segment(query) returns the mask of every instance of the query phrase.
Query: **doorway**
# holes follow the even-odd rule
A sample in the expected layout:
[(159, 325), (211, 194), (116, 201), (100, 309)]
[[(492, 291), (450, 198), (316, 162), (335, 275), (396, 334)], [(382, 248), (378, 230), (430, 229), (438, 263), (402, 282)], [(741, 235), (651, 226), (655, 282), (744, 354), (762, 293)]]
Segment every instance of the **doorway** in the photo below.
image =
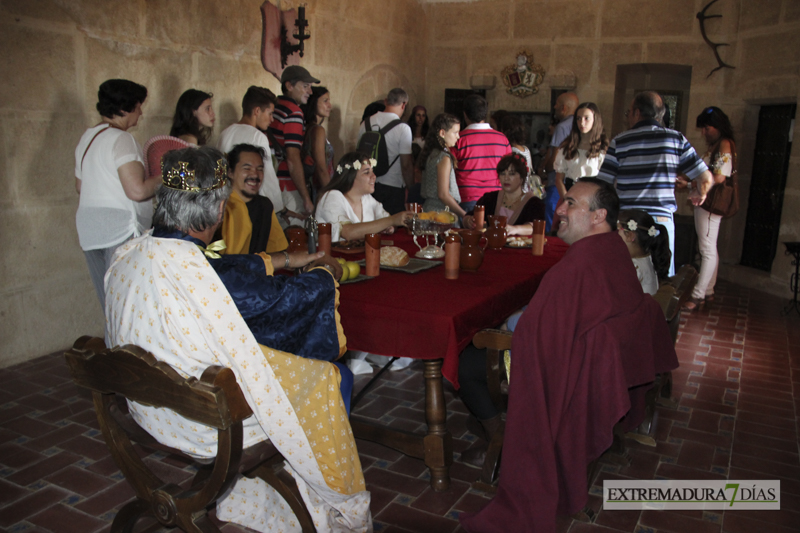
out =
[(746, 221), (741, 264), (747, 266), (770, 272), (777, 248), (784, 193), (787, 177), (796, 109), (796, 103), (782, 105), (765, 105), (760, 108)]

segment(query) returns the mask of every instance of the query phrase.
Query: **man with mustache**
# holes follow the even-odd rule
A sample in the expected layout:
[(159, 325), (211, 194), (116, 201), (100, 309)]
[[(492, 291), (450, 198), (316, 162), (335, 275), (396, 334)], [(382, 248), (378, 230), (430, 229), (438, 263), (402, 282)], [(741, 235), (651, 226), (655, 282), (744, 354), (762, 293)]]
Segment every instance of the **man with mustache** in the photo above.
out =
[(231, 194), (226, 205), (221, 233), (226, 245), (225, 254), (250, 254), (265, 252), (269, 254), (284, 251), (288, 248), (288, 243), (277, 218), (272, 201), (267, 197), (258, 194), (264, 178), (264, 164), (265, 152), (262, 147), (248, 144), (237, 144), (227, 155), (228, 165), (228, 177), (231, 183)]

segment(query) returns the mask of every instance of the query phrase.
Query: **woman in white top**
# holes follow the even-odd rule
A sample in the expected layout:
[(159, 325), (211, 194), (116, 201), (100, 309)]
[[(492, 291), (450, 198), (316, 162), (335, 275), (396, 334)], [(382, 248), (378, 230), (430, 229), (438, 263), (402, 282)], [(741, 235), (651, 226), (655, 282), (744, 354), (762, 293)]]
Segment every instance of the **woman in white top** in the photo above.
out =
[(531, 152), (529, 148), (524, 145), (525, 139), (525, 130), (522, 121), (517, 115), (510, 114), (506, 114), (501, 118), (499, 126), (500, 130), (507, 138), (513, 153), (518, 153), (524, 158), (529, 172), (529, 177), (522, 192), (532, 191), (535, 197), (542, 199), (544, 196), (544, 189), (542, 185), (540, 177), (533, 172)]
[(571, 133), (560, 146), (557, 151), (554, 163), (554, 169), (556, 173), (556, 186), (562, 199), (566, 196), (566, 191), (580, 178), (597, 176), (602, 165), (609, 143), (604, 131), (602, 120), (598, 107), (593, 102), (584, 102), (579, 105), (574, 115)]
[(330, 223), (332, 227), (332, 241), (363, 239), (366, 234), (383, 232), (388, 234), (394, 232), (394, 227), (402, 225), (415, 214), (411, 211), (402, 211), (391, 216), (373, 196), (376, 178), (372, 168), (377, 162), (358, 152), (350, 152), (341, 158), (335, 170), (333, 178), (320, 192), (320, 197), (316, 209), (316, 221), (323, 223)]
[(135, 126), (142, 114), (142, 104), (148, 95), (145, 86), (126, 80), (114, 79), (105, 82), (99, 87), (97, 109), (101, 116), (101, 122), (84, 133), (76, 149), (75, 184), (80, 197), (76, 218), (76, 223), (80, 244), (85, 253), (91, 277), (104, 311), (104, 276), (116, 247), (131, 238), (139, 235), (151, 226), (153, 210), (151, 199), (161, 181), (160, 176), (147, 179), (140, 146), (127, 130)]
[[(696, 123), (707, 143), (707, 150), (702, 159), (713, 174), (715, 187), (721, 187), (736, 171), (736, 155), (733, 131), (729, 118), (720, 108), (712, 106), (706, 108), (698, 115)], [(694, 208), (695, 227), (698, 238), (698, 248), (702, 259), (699, 274), (690, 299), (684, 304), (684, 308), (692, 310), (698, 307), (706, 301), (713, 301), (719, 261), (717, 246), (718, 235), (722, 217), (709, 211), (710, 205), (705, 203)]]

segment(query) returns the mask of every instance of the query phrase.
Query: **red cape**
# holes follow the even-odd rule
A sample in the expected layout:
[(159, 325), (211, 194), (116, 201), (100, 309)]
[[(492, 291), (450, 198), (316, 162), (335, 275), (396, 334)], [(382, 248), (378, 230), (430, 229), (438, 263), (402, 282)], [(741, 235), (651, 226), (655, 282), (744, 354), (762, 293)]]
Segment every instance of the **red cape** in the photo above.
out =
[(632, 400), (638, 405), (629, 413), (630, 425), (641, 423), (645, 387), (629, 388), (652, 382), (656, 373), (676, 368), (678, 363), (667, 325), (659, 305), (642, 290), (626, 247), (616, 231), (584, 238), (573, 244), (560, 262), (548, 271), (517, 326), (513, 338), (509, 403), (498, 491), (493, 500), (478, 514), (461, 516), (462, 527), (471, 532), (555, 532), (556, 514), (569, 514), (580, 510), (586, 503), (588, 491), (586, 477), (588, 464), (603, 453), (612, 443), (612, 428), (630, 409)]

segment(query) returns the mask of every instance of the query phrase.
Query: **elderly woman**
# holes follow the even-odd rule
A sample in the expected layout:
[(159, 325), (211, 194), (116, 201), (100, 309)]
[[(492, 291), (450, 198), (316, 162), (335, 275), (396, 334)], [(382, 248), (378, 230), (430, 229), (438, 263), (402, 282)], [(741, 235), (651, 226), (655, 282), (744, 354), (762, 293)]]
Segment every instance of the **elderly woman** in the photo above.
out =
[(150, 178), (146, 177), (141, 148), (128, 130), (136, 125), (142, 114), (142, 105), (147, 96), (147, 88), (129, 80), (111, 79), (100, 85), (96, 107), (101, 116), (100, 123), (88, 129), (81, 138), (76, 149), (75, 183), (80, 199), (76, 217), (76, 224), (81, 247), (84, 251), (92, 280), (102, 307), (105, 309), (104, 276), (110, 264), (112, 254), (118, 245), (140, 234), (151, 226), (153, 211), (151, 199), (161, 181), (160, 176)]
[(340, 159), (331, 182), (320, 191), (320, 197), (316, 209), (317, 222), (332, 223), (332, 241), (363, 239), (366, 234), (383, 232), (393, 234), (395, 226), (403, 225), (406, 220), (413, 217), (414, 213), (405, 210), (390, 216), (376, 199), (372, 197), (375, 187), (376, 176), (373, 171), (374, 162), (365, 155), (357, 152), (350, 152)]
[[(524, 192), (524, 185), (528, 178), (529, 172), (524, 155), (513, 153), (502, 157), (497, 166), (498, 179), (500, 183), (501, 190), (487, 193), (479, 199), (476, 205), (485, 206), (485, 216), (498, 215), (507, 217), (507, 229), (509, 235), (531, 235), (533, 230), (532, 221), (545, 219), (545, 204), (540, 198), (536, 197), (534, 191)], [(472, 212), (464, 217), (464, 226), (469, 229), (476, 228)]]
[(176, 107), (170, 134), (157, 136), (150, 139), (145, 143), (143, 150), (147, 172), (150, 177), (161, 176), (161, 159), (167, 151), (195, 146), (204, 146), (210, 138), (215, 121), (215, 114), (213, 108), (213, 94), (194, 89), (188, 89), (179, 97)]

